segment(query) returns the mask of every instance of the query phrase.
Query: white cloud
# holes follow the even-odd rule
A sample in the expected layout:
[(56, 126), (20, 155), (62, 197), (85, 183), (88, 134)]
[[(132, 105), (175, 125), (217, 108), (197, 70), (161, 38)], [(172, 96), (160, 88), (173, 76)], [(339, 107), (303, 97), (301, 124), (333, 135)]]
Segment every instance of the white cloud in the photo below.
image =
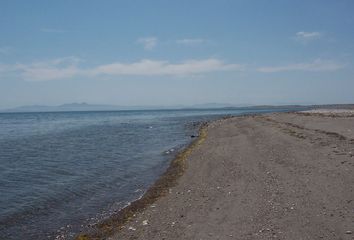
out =
[(99, 66), (93, 71), (97, 74), (125, 75), (144, 75), (148, 76), (155, 75), (185, 75), (219, 71), (240, 70), (244, 69), (242, 65), (234, 64), (225, 64), (222, 60), (212, 59), (196, 60), (189, 60), (179, 63), (171, 63), (167, 61), (143, 60), (133, 63), (128, 64), (120, 63), (115, 63)]
[(66, 31), (61, 29), (51, 28), (41, 28), (40, 31), (47, 33), (65, 33)]
[(281, 66), (261, 67), (257, 69), (257, 71), (267, 73), (281, 72), (290, 71), (307, 71), (316, 72), (335, 71), (341, 69), (345, 67), (345, 65), (337, 62), (328, 60), (317, 59), (312, 62), (308, 63), (298, 63)]
[[(9, 74), (14, 77), (29, 81), (43, 81), (61, 79), (68, 79), (76, 77), (90, 77), (111, 76), (196, 76), (200, 74), (215, 72), (229, 71), (233, 72), (246, 70), (245, 65), (230, 63), (226, 63), (220, 59), (212, 58), (196, 60), (187, 60), (175, 63), (167, 61), (145, 59), (129, 63), (117, 62), (89, 67), (83, 67), (80, 63), (84, 60), (74, 57), (67, 57), (43, 61), (39, 61), (26, 64), (21, 63), (13, 64), (0, 64), (0, 75), (5, 75)], [(297, 63), (280, 66), (270, 66), (248, 69), (248, 71), (256, 71), (264, 73), (271, 73), (293, 71), (318, 72), (324, 72), (335, 71), (344, 68), (345, 65), (337, 62), (328, 60), (317, 59), (313, 61), (305, 63)]]
[(47, 66), (45, 67), (33, 67), (23, 66), (22, 71), (23, 69), (23, 73), (22, 75), (24, 79), (27, 79), (35, 81), (42, 81), (58, 79), (65, 79), (73, 77), (79, 74), (80, 70), (74, 66), (69, 66), (60, 68)]
[(81, 70), (77, 66), (78, 63), (81, 62), (81, 59), (74, 57), (66, 57), (64, 58), (59, 58), (46, 61), (42, 61), (34, 62), (29, 64), (25, 64), (19, 63), (11, 65), (0, 65), (0, 73), (13, 73), (25, 80), (36, 81), (41, 81), (58, 79), (69, 78), (73, 77), (80, 74)]
[(154, 37), (148, 37), (144, 38), (139, 38), (137, 41), (137, 43), (142, 44), (145, 50), (151, 50), (156, 47), (157, 43), (158, 43), (158, 39)]
[(322, 33), (318, 32), (307, 32), (301, 31), (296, 33), (295, 38), (296, 40), (303, 43), (307, 43), (311, 41), (316, 40), (322, 37), (323, 35)]
[(176, 40), (177, 45), (178, 44), (191, 46), (194, 45), (198, 45), (208, 43), (209, 41), (205, 39), (199, 38), (193, 38), (189, 39), (182, 39)]
[(126, 63), (116, 62), (89, 68), (83, 68), (78, 66), (81, 60), (73, 57), (62, 58), (41, 62), (36, 62), (28, 64), (0, 65), (0, 73), (13, 73), (25, 80), (34, 81), (42, 81), (58, 79), (69, 79), (77, 76), (92, 77), (100, 75), (119, 76), (123, 75), (148, 76), (173, 76), (192, 75), (211, 72), (222, 71), (240, 71), (244, 69), (243, 65), (235, 64), (227, 64), (220, 60), (214, 58), (198, 60), (188, 60), (178, 63), (171, 63), (168, 61), (159, 61), (146, 59), (131, 63)]

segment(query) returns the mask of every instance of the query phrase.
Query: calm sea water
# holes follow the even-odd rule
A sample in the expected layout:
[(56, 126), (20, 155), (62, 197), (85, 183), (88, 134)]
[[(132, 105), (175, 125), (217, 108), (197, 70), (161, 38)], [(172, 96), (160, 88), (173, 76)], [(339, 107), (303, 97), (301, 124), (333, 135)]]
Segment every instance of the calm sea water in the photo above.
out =
[(0, 239), (54, 239), (58, 237), (72, 238), (79, 230), (110, 216), (131, 201), (141, 196), (148, 187), (162, 174), (177, 151), (191, 141), (190, 135), (196, 134), (199, 122), (210, 120), (227, 115), (237, 115), (261, 110), (177, 110), (143, 111), (89, 112), (33, 113), (0, 113)]

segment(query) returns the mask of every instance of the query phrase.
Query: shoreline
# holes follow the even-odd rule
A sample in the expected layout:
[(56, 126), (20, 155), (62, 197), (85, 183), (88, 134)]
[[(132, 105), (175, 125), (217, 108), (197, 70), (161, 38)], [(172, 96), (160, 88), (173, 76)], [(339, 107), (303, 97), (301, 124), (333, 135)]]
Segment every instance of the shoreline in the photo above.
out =
[(174, 185), (160, 198), (156, 198), (154, 204), (139, 211), (116, 231), (108, 239), (112, 240), (139, 239), (243, 239), (247, 240), (254, 239), (352, 239), (354, 222), (352, 211), (354, 207), (354, 177), (351, 173), (354, 169), (354, 120), (352, 116), (325, 117), (314, 114), (303, 114), (296, 112), (239, 116), (213, 121), (207, 125), (208, 136), (198, 148), (194, 148), (188, 156), (188, 167), (178, 179), (178, 183)]
[[(109, 217), (91, 226), (80, 233), (77, 233), (73, 240), (98, 240), (107, 238), (119, 232), (124, 226), (128, 222), (135, 217), (135, 215), (144, 211), (148, 207), (152, 205), (160, 198), (168, 194), (168, 190), (176, 185), (178, 180), (184, 173), (186, 169), (186, 160), (193, 150), (203, 143), (207, 136), (207, 129), (209, 125), (215, 122), (221, 121), (234, 118), (253, 117), (272, 113), (264, 112), (259, 113), (247, 113), (239, 115), (227, 115), (210, 121), (202, 122), (198, 128), (198, 135), (196, 138), (193, 134), (193, 140), (183, 148), (181, 150), (171, 161), (168, 167), (162, 175), (158, 177), (156, 181), (150, 186), (142, 196), (130, 202), (124, 207), (116, 213)], [(285, 112), (278, 112), (281, 113), (301, 113), (298, 111), (287, 111)]]
[(147, 190), (141, 197), (131, 202), (125, 207), (120, 210), (115, 214), (94, 225), (91, 229), (82, 233), (78, 233), (76, 237), (73, 238), (76, 240), (96, 240), (108, 237), (117, 232), (130, 220), (138, 213), (143, 211), (161, 197), (167, 194), (170, 188), (176, 185), (178, 178), (183, 174), (186, 169), (186, 160), (193, 150), (203, 143), (207, 135), (207, 129), (209, 122), (202, 122), (199, 127), (198, 132), (198, 136), (194, 139), (174, 157), (166, 170)]
[[(143, 212), (148, 207), (152, 205), (160, 198), (168, 194), (168, 190), (176, 185), (178, 179), (182, 176), (186, 169), (186, 160), (193, 150), (203, 143), (207, 136), (207, 129), (210, 124), (228, 119), (243, 117), (251, 117), (260, 115), (269, 114), (268, 112), (262, 113), (247, 113), (239, 115), (227, 115), (210, 121), (202, 122), (198, 128), (198, 135), (193, 137), (194, 139), (181, 150), (171, 161), (168, 167), (162, 175), (158, 177), (156, 181), (150, 186), (142, 196), (130, 202), (124, 207), (116, 213), (106, 219), (104, 219), (96, 224), (92, 225), (89, 229), (84, 229), (81, 233), (77, 233), (73, 240), (95, 240), (104, 239), (113, 235), (121, 230), (127, 222), (134, 218), (136, 214)], [(284, 113), (296, 112), (298, 111), (287, 111)]]

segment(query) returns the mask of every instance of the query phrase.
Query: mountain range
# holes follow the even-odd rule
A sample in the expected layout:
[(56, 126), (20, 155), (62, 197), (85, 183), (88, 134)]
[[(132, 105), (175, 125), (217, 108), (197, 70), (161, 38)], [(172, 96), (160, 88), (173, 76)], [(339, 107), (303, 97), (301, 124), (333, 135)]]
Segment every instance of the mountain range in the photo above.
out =
[(250, 107), (255, 108), (273, 108), (296, 107), (304, 107), (304, 105), (290, 105), (272, 106), (268, 105), (260, 106), (253, 106), (249, 104), (241, 104), (233, 105), (235, 104), (215, 103), (210, 103), (190, 105), (159, 106), (158, 105), (150, 106), (125, 106), (113, 105), (93, 104), (89, 104), (84, 102), (82, 103), (76, 103), (64, 104), (55, 106), (39, 105), (34, 105), (22, 106), (4, 110), (0, 110), (0, 112), (57, 112), (80, 111), (108, 111), (131, 110), (156, 110), (179, 109), (221, 109), (242, 108), (246, 108)]

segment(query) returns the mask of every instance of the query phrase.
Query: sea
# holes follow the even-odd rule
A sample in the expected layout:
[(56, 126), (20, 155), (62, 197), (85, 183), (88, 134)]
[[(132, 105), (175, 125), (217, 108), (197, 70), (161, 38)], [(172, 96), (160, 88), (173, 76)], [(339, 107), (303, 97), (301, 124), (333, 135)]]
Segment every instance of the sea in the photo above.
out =
[(13, 113), (0, 113), (0, 239), (12, 240), (71, 239), (79, 232), (113, 215), (133, 201), (141, 197), (144, 193), (166, 169), (174, 156), (192, 141), (191, 135), (197, 135), (199, 126), (203, 122), (213, 120), (227, 116), (291, 110), (287, 108), (282, 109), (248, 108), (243, 109), (155, 110), (125, 111)]

